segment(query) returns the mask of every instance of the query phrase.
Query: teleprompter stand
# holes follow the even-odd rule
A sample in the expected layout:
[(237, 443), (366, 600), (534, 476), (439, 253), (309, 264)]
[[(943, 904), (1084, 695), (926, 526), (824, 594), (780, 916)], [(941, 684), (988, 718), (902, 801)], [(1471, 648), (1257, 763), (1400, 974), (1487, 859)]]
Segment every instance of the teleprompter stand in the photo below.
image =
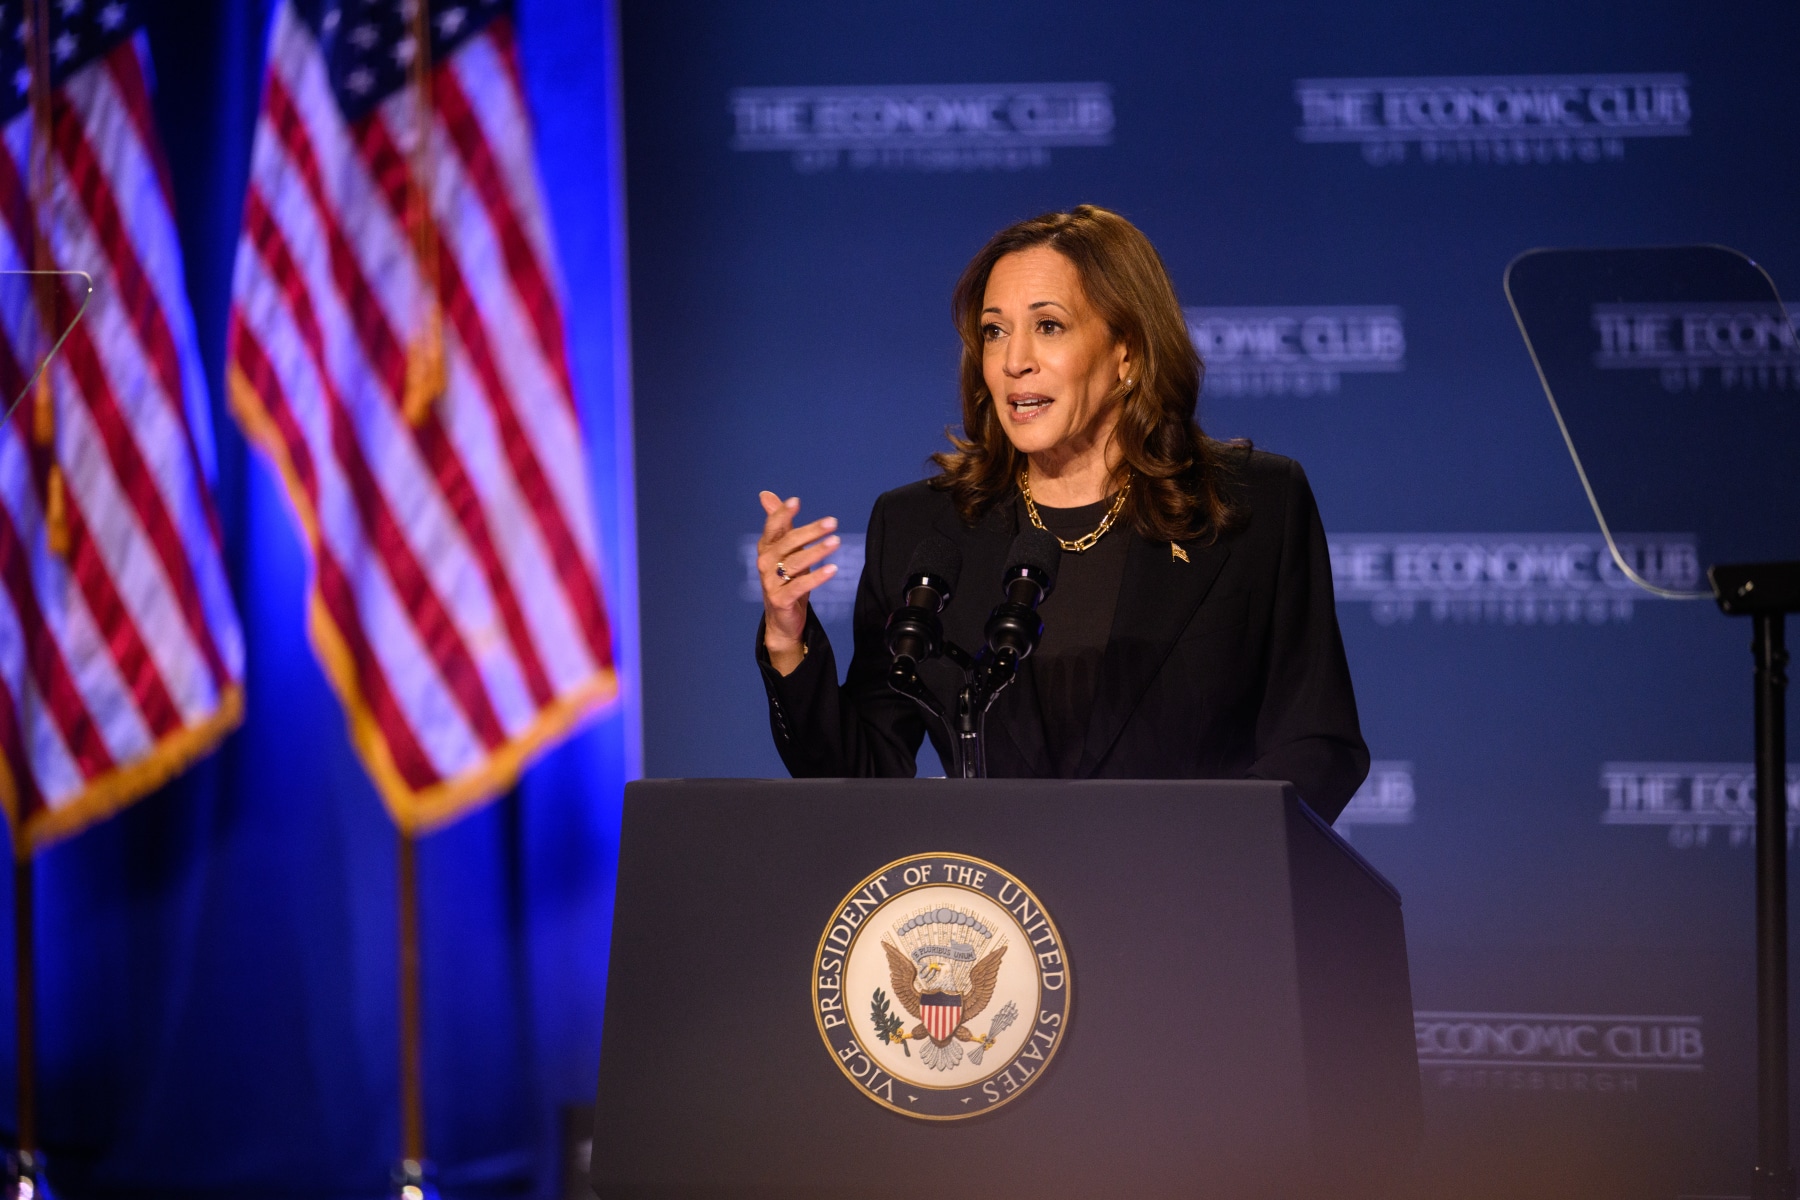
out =
[(1800, 610), (1800, 561), (1743, 565), (1714, 565), (1708, 573), (1720, 610), (1731, 615), (1752, 617), (1755, 696), (1757, 987), (1758, 1081), (1758, 1159), (1753, 1196), (1758, 1200), (1788, 1200), (1796, 1194), (1789, 1139), (1789, 982), (1787, 912), (1786, 691), (1789, 656), (1785, 644), (1785, 617)]
[[(1724, 613), (1752, 618), (1755, 667), (1756, 881), (1758, 1142), (1752, 1189), (1755, 1200), (1794, 1200), (1790, 1142), (1787, 872), (1785, 617), (1800, 610), (1800, 364), (1800, 340), (1768, 274), (1741, 253), (1718, 245), (1598, 250), (1533, 250), (1507, 266), (1505, 288), (1580, 480), (1619, 572), (1652, 594), (1672, 599), (1714, 599)], [(1690, 532), (1695, 542), (1691, 560), (1653, 562), (1632, 529)]]

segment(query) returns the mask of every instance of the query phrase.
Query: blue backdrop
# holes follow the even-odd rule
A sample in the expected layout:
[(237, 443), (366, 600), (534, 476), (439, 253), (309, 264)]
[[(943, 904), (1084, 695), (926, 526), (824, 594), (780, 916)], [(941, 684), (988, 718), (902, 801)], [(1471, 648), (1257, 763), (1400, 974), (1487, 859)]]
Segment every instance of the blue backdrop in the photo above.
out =
[[(1201, 418), (1215, 436), (1244, 435), (1307, 466), (1333, 543), (1340, 612), (1376, 771), (1339, 826), (1404, 891), (1428, 1114), (1423, 1194), (1637, 1196), (1745, 1193), (1752, 1154), (1751, 863), (1744, 784), (1751, 755), (1749, 629), (1705, 604), (1650, 600), (1612, 572), (1500, 286), (1506, 262), (1530, 246), (1726, 242), (1800, 293), (1796, 13), (1791, 5), (1284, 2), (1255, 4), (1082, 3), (732, 6), (673, 0), (626, 7), (623, 24), (643, 588), (647, 773), (658, 776), (780, 774), (750, 649), (757, 599), (745, 552), (761, 520), (754, 494), (770, 487), (859, 532), (877, 493), (918, 477), (957, 414), (949, 288), (992, 231), (1033, 213), (1089, 201), (1124, 211), (1164, 253), (1210, 369)], [(820, 590), (821, 613), (840, 648), (860, 543), (846, 539), (844, 582)], [(1629, 530), (1658, 562), (1692, 562), (1692, 530)]]
[[(383, 1196), (398, 1148), (395, 835), (344, 734), (344, 720), (303, 637), (304, 562), (280, 490), (224, 411), (220, 376), (233, 260), (260, 82), (270, 0), (185, 0), (149, 6), (158, 120), (173, 170), (187, 276), (208, 373), (220, 450), (219, 496), (234, 587), (248, 635), (247, 721), (222, 749), (173, 785), (40, 859), (41, 1130), (61, 1195)], [(543, 175), (562, 255), (576, 390), (590, 442), (608, 602), (614, 618), (626, 700), (531, 770), (512, 795), (421, 843), (428, 1141), (448, 1195), (551, 1195), (556, 1185), (556, 1109), (590, 1099), (597, 1060), (620, 786), (639, 766), (629, 407), (624, 405), (622, 240), (610, 6), (567, 0), (522, 0), (517, 20)], [(11, 1034), (0, 1040), (0, 1071), (12, 1078)], [(12, 1121), (11, 1085), (0, 1087), (0, 1121)]]

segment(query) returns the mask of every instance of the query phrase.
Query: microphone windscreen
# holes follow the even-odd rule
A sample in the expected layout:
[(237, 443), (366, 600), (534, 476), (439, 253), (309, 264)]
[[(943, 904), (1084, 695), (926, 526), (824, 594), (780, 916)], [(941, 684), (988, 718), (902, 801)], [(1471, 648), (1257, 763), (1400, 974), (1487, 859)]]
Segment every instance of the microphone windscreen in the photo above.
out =
[(947, 591), (954, 591), (962, 564), (962, 557), (959, 548), (947, 538), (934, 533), (918, 544), (909, 559), (905, 577), (909, 581), (923, 574), (943, 580)]
[(1007, 557), (1006, 578), (1014, 578), (1019, 568), (1029, 568), (1041, 574), (1046, 580), (1045, 589), (1046, 593), (1055, 583), (1062, 553), (1060, 542), (1053, 534), (1035, 527), (1027, 527), (1016, 536), (1009, 549)]

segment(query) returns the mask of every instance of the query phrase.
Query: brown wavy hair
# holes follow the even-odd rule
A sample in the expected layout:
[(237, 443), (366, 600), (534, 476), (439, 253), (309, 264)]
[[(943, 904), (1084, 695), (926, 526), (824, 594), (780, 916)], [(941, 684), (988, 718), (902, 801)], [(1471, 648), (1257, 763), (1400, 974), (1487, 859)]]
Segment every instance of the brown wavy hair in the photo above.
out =
[(1233, 450), (1247, 450), (1247, 443), (1221, 443), (1205, 436), (1195, 417), (1204, 368), (1191, 339), (1177, 295), (1160, 257), (1145, 235), (1121, 215), (1090, 204), (1018, 222), (994, 235), (967, 265), (952, 294), (952, 316), (963, 344), (960, 368), (962, 432), (947, 431), (953, 448), (931, 456), (940, 471), (931, 485), (949, 492), (964, 522), (973, 524), (995, 504), (1015, 493), (1023, 458), (1008, 439), (983, 376), (982, 308), (990, 270), (1006, 255), (1041, 246), (1056, 250), (1075, 266), (1086, 296), (1134, 363), (1133, 382), (1121, 381), (1107, 401), (1123, 405), (1113, 436), (1123, 455), (1110, 483), (1115, 488), (1134, 476), (1125, 514), (1139, 534), (1154, 540), (1182, 540), (1205, 533), (1211, 539), (1236, 527), (1243, 515), (1226, 487)]

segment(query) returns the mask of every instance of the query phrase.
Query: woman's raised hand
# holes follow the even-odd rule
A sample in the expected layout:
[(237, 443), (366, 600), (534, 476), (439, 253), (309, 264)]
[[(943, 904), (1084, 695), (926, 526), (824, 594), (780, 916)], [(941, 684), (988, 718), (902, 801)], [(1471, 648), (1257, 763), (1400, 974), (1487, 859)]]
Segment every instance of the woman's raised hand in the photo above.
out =
[(765, 490), (758, 494), (767, 518), (758, 545), (757, 564), (765, 609), (764, 643), (773, 666), (782, 676), (793, 672), (804, 656), (802, 641), (808, 610), (810, 592), (835, 576), (839, 567), (823, 562), (840, 545), (836, 519), (830, 516), (797, 528), (793, 523), (800, 504), (798, 497), (782, 501), (776, 494)]

